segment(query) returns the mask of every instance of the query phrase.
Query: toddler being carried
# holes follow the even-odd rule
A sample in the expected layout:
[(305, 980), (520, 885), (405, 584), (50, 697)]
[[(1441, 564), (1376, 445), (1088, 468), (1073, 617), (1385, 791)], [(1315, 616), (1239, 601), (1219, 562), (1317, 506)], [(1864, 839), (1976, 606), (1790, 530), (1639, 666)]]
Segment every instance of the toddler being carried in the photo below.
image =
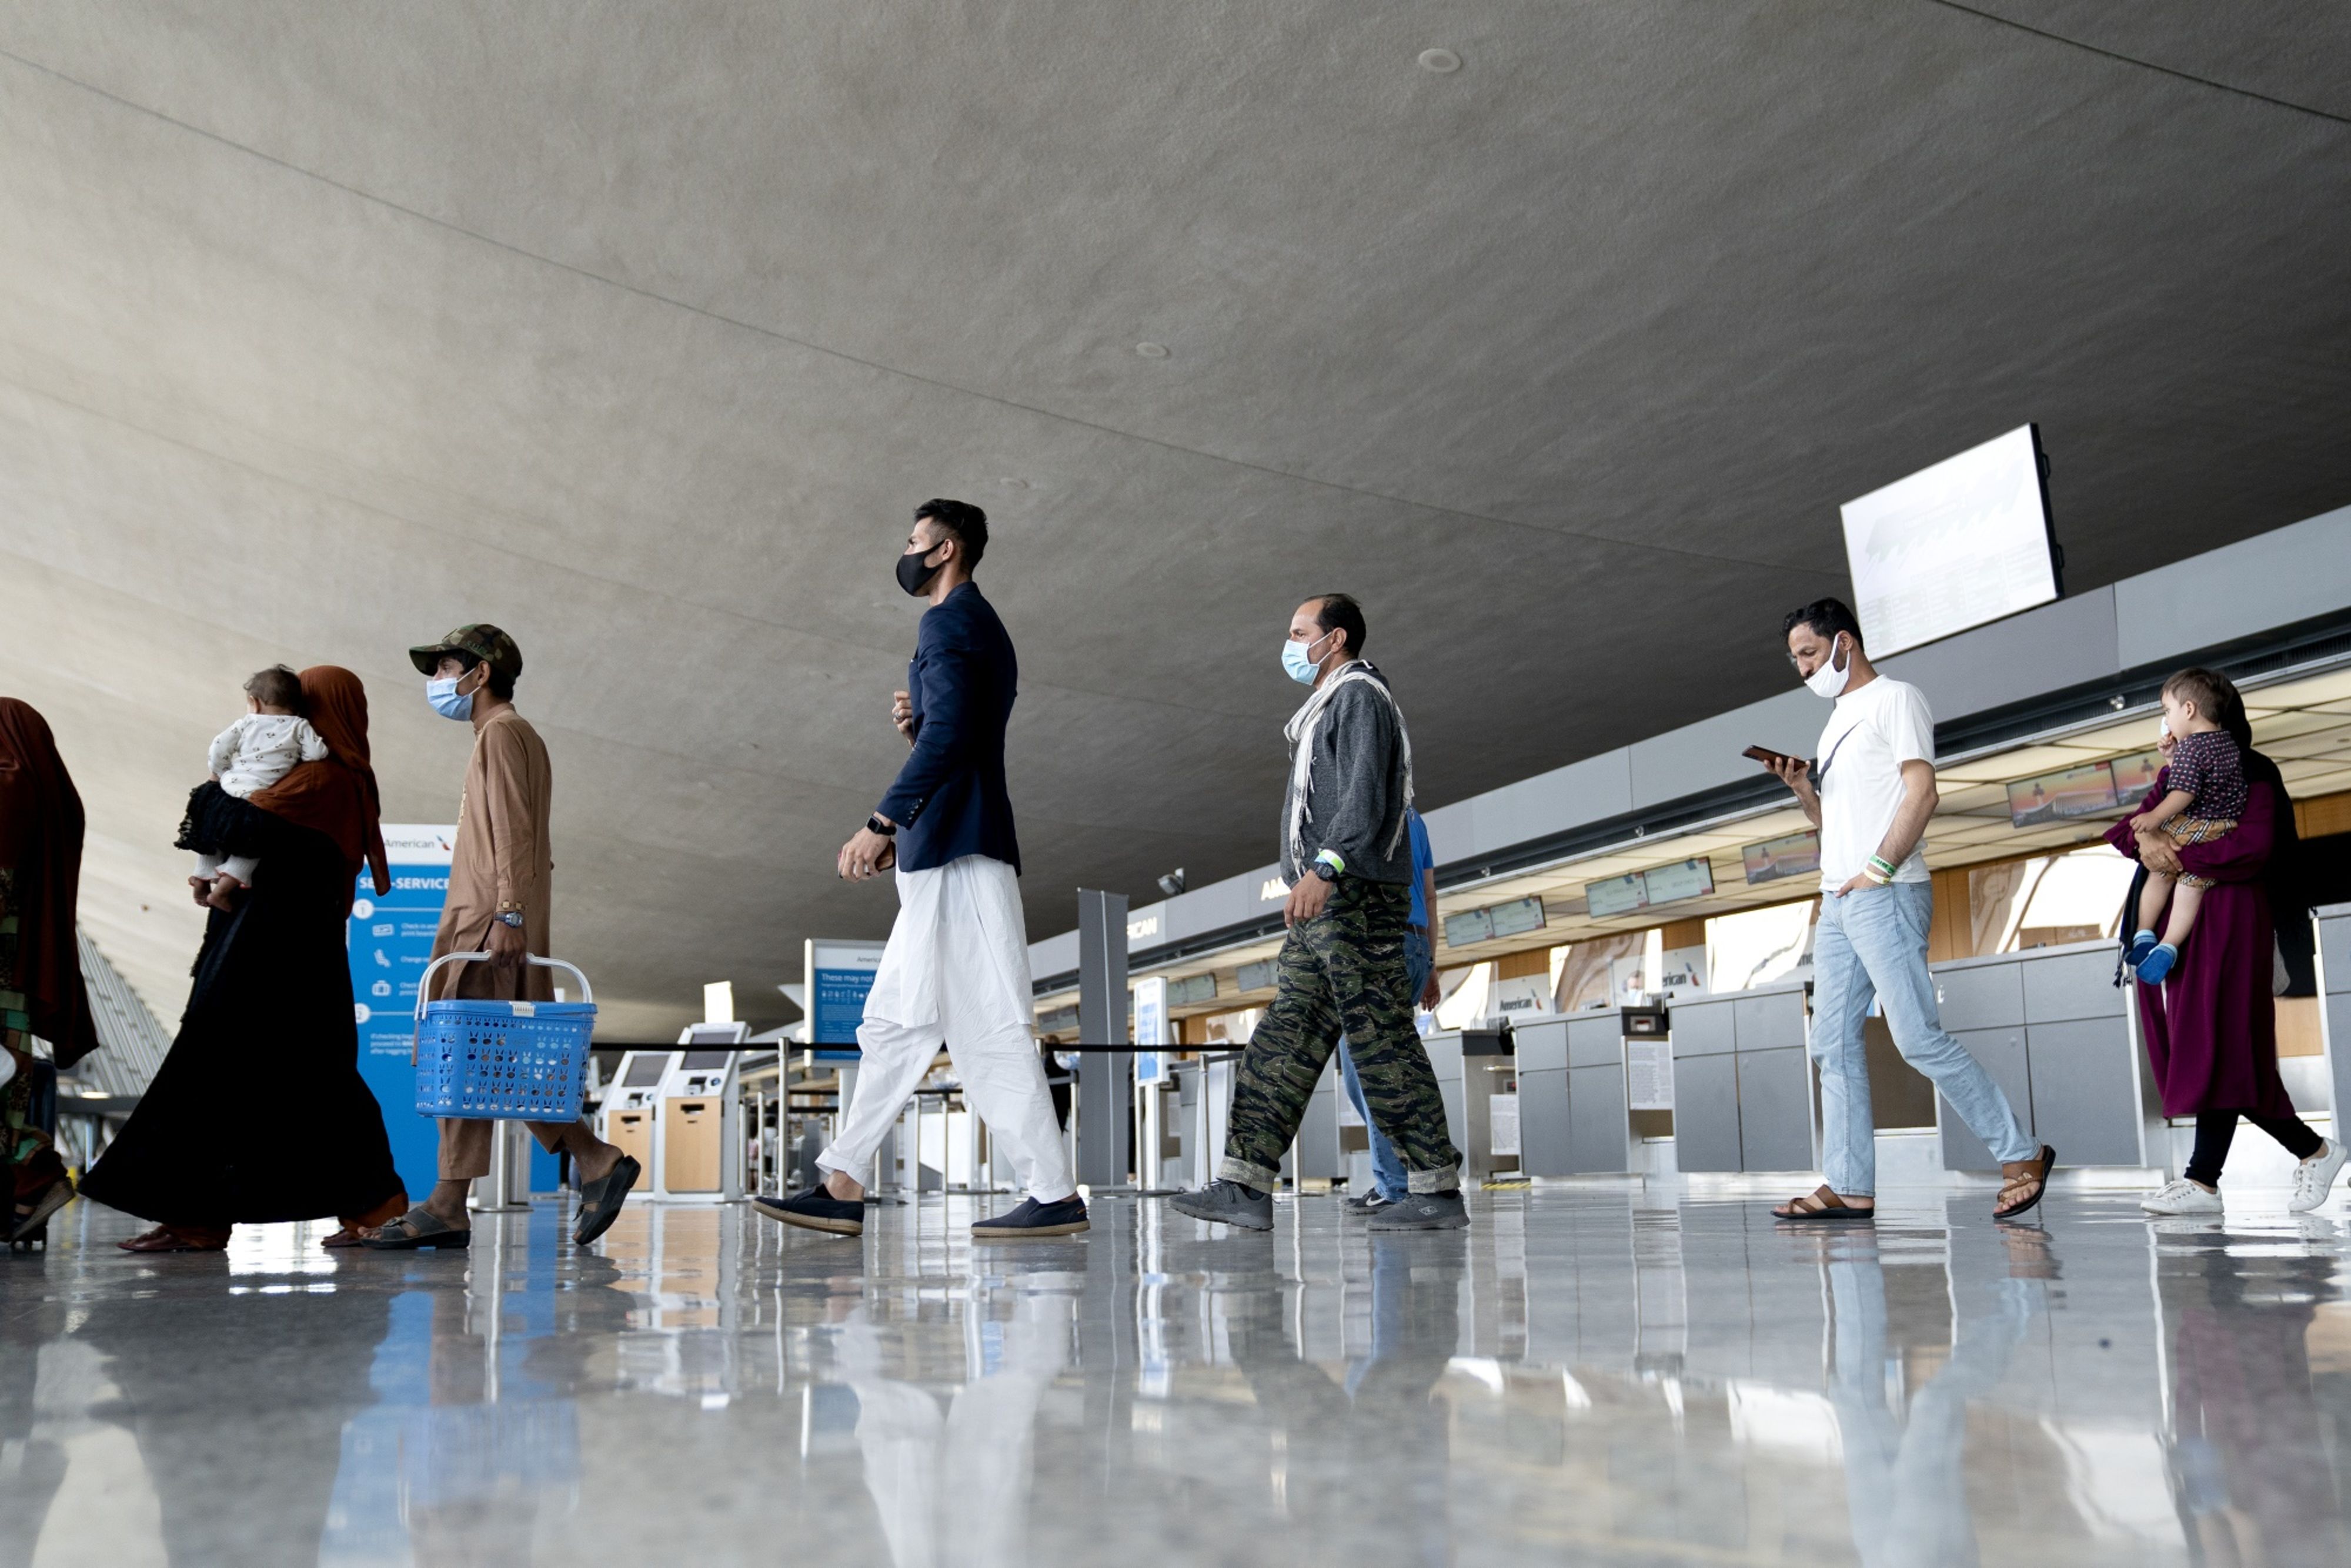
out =
[[(2130, 820), (2134, 835), (2159, 830), (2179, 845), (2194, 844), (2218, 838), (2235, 828), (2248, 800), (2241, 754), (2235, 739), (2214, 717), (2222, 699), (2220, 685), (2201, 670), (2189, 669), (2172, 675), (2161, 690), (2165, 728), (2175, 741), (2165, 778), (2168, 791), (2156, 806)], [(2127, 957), (2142, 982), (2158, 985), (2168, 975), (2195, 924), (2203, 889), (2211, 885), (2210, 879), (2183, 873), (2177, 877), (2149, 869)], [(2170, 915), (2159, 943), (2153, 927), (2169, 899)]]
[(198, 902), (224, 910), (231, 907), (234, 894), (251, 884), (257, 863), (256, 857), (224, 852), (225, 798), (241, 801), (279, 781), (298, 763), (319, 761), (329, 757), (329, 747), (298, 711), (302, 695), (298, 674), (281, 664), (255, 674), (245, 685), (248, 711), (213, 740), (208, 756), (211, 779), (193, 791), (176, 847), (196, 853), (195, 873), (190, 880)]

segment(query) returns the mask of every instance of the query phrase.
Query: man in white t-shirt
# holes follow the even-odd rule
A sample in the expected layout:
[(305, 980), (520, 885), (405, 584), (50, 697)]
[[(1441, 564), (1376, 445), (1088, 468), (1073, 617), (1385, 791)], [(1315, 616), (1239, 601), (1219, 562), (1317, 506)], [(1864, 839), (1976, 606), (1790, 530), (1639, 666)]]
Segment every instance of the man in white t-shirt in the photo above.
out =
[(1933, 1081), (1947, 1103), (2001, 1163), (2003, 1180), (1994, 1218), (2013, 1218), (2039, 1203), (2055, 1155), (2026, 1134), (2005, 1094), (1986, 1071), (1941, 1025), (1927, 953), (1933, 899), (1921, 839), (1937, 803), (1932, 716), (1917, 687), (1877, 674), (1863, 651), (1857, 620), (1841, 601), (1829, 597), (1789, 613), (1782, 626), (1790, 658), (1811, 690), (1835, 702), (1814, 762), (1785, 758), (1766, 765), (1792, 789), (1821, 835), (1822, 896), (1814, 951), (1814, 1012), (1811, 1052), (1820, 1071), (1824, 1185), (1772, 1210), (1782, 1220), (1863, 1220), (1874, 1214), (1874, 1122), (1863, 1030), (1873, 998), (1882, 1004), (1893, 1040), (1906, 1060)]

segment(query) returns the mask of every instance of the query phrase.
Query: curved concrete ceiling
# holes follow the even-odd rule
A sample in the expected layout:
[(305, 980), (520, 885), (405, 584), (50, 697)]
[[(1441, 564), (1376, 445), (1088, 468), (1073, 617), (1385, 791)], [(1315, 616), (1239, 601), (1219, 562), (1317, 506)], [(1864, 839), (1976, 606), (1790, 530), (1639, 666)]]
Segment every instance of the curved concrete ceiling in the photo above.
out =
[[(661, 1036), (697, 1011), (700, 981), (728, 977), (755, 1016), (809, 936), (883, 932), (890, 892), (836, 883), (831, 860), (903, 755), (885, 720), (916, 616), (888, 574), (911, 506), (934, 493), (976, 499), (998, 530), (981, 579), (1019, 639), (1025, 678), (1011, 759), (1034, 934), (1066, 927), (1079, 883), (1148, 895), (1156, 873), (1224, 875), (1270, 859), (1290, 687), (1274, 657), (1288, 610), (1312, 590), (1356, 591), (1415, 726), (1424, 801), (1437, 804), (1769, 693), (1788, 678), (1771, 640), (1782, 607), (1844, 584), (1836, 503), (2031, 418), (2042, 422), (2072, 583), (2092, 585), (2351, 498), (2351, 22), (2286, 4), (1481, 4), (1375, 8), (1327, 0), (1202, 6), (446, 4), (356, 8), (92, 1), (0, 16), (0, 559), (8, 579), (0, 684), (52, 716), (91, 810), (88, 923), (167, 1017), (195, 940), (170, 831), (246, 673), (270, 661), (347, 663), (371, 682), (389, 815), (448, 820), (467, 737), (425, 711), (401, 650), (467, 619), (505, 623), (528, 656), (520, 700), (557, 764), (558, 946), (599, 979), (612, 1036)], [(1414, 63), (1437, 46), (1465, 61), (1442, 76)]]

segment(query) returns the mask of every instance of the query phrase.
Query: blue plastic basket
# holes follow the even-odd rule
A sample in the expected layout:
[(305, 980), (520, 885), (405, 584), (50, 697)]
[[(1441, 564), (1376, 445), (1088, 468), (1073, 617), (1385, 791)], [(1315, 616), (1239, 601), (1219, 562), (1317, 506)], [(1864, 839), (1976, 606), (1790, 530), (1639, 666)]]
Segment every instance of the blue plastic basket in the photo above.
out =
[(430, 965), (420, 980), (415, 1032), (416, 1112), (437, 1118), (493, 1119), (569, 1122), (579, 1117), (584, 1093), (585, 1066), (597, 1010), (585, 975), (570, 963), (531, 956), (530, 965), (566, 969), (580, 982), (581, 1002), (493, 1001), (470, 999), (424, 1000), (434, 972), (444, 963), (487, 960), (487, 952), (446, 955)]

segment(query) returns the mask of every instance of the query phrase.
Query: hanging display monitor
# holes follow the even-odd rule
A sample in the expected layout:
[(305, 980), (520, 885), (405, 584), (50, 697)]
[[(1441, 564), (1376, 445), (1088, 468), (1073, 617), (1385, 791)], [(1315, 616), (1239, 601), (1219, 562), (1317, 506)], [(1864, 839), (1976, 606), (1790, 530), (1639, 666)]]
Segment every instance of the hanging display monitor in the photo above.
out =
[(2117, 804), (2115, 780), (2107, 764), (2101, 761), (2007, 784), (2006, 789), (2012, 827), (2022, 829), (2057, 821), (2112, 814)]
[(1819, 875), (1821, 850), (1819, 833), (1814, 830), (1806, 830), (1794, 834), (1744, 846), (1741, 852), (1746, 883), (1754, 884), (1797, 876), (1815, 876)]
[(1604, 918), (1632, 913), (1646, 905), (1649, 901), (1646, 883), (1641, 873), (1635, 873), (1586, 884), (1587, 911), (1594, 918)]
[(1705, 858), (1694, 858), (1648, 870), (1644, 874), (1647, 904), (1655, 905), (1709, 894), (1715, 891), (1710, 861)]
[(1842, 514), (1856, 613), (1869, 654), (1879, 659), (2052, 601), (2060, 597), (2059, 558), (2052, 533), (2036, 426), (2028, 424), (1844, 505)]
[(1443, 925), (1446, 947), (1461, 947), (1489, 940), (1495, 936), (1490, 910), (1479, 908), (1445, 916)]
[(1493, 936), (1497, 938), (1521, 935), (1543, 928), (1546, 924), (1545, 914), (1540, 896), (1531, 896), (1489, 906), (1487, 910)]
[(2116, 788), (2117, 805), (2136, 810), (2137, 804), (2153, 788), (2163, 763), (2160, 753), (2155, 749), (2113, 759), (2108, 765)]

